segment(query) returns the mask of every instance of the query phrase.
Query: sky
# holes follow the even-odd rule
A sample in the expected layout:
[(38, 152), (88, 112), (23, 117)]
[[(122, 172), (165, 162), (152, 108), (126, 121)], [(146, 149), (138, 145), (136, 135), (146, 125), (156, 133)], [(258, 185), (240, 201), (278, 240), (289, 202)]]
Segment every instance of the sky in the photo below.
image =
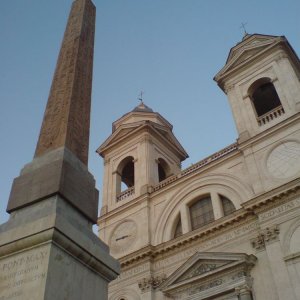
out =
[[(97, 10), (90, 140), (89, 170), (95, 176), (101, 199), (103, 163), (101, 158), (94, 152), (111, 133), (111, 123), (138, 105), (139, 91), (144, 90), (144, 102), (167, 119), (174, 127), (173, 132), (190, 156), (183, 164), (185, 168), (236, 141), (237, 134), (227, 97), (213, 80), (214, 75), (223, 67), (230, 49), (243, 38), (241, 23), (246, 23), (247, 32), (274, 35), (285, 35), (297, 53), (300, 54), (300, 0), (294, 0), (142, 0), (94, 0)], [(21, 168), (32, 160), (59, 50), (72, 0), (0, 0), (0, 167), (0, 225), (10, 217), (5, 211), (13, 179), (19, 175)]]

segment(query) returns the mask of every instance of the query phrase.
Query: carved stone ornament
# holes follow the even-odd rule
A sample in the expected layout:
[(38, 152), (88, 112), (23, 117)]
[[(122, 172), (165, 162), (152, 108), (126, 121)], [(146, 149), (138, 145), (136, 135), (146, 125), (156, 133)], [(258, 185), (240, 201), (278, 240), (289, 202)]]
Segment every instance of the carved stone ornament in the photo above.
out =
[(259, 235), (253, 239), (251, 241), (252, 246), (257, 250), (261, 250), (265, 249), (265, 245), (271, 242), (278, 240), (278, 238), (280, 231), (278, 225), (276, 225), (272, 227), (268, 227), (261, 231)]
[(220, 297), (232, 295), (234, 289), (246, 285), (251, 288), (251, 281), (252, 283), (250, 272), (256, 261), (256, 257), (253, 255), (249, 255), (241, 253), (213, 252), (197, 252), (191, 257), (180, 267), (165, 280), (159, 287), (163, 294), (174, 299), (221, 299)]
[(275, 226), (270, 228), (266, 228), (264, 231), (264, 235), (265, 243), (268, 243), (275, 240), (278, 240), (278, 238), (280, 231), (278, 226), (277, 225)]
[(240, 286), (239, 285), (236, 289), (235, 287), (235, 292), (237, 296), (250, 295), (251, 295), (251, 288), (248, 284), (244, 284)]
[(156, 276), (151, 276), (144, 278), (141, 279), (138, 283), (138, 285), (142, 293), (145, 292), (149, 291), (151, 289), (156, 289), (160, 284), (166, 280), (166, 275), (164, 274)]
[(217, 261), (212, 263), (211, 262), (203, 261), (205, 262), (199, 261), (201, 262), (196, 263), (195, 266), (187, 271), (184, 275), (179, 278), (176, 282), (178, 282), (204, 274), (216, 269), (222, 266), (228, 262), (221, 262)]
[(254, 249), (259, 250), (265, 249), (265, 245), (264, 236), (261, 234), (258, 235), (258, 236), (253, 239), (251, 239), (251, 243)]

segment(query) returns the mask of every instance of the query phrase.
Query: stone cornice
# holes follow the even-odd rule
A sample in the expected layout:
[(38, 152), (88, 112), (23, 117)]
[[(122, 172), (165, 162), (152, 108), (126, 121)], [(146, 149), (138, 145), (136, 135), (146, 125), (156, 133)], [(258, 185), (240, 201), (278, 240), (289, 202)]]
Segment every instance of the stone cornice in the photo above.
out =
[(290, 195), (300, 194), (300, 178), (291, 181), (273, 189), (254, 198), (242, 204), (242, 207), (246, 209), (248, 211), (254, 211), (263, 207), (267, 207), (270, 203), (274, 203), (277, 199), (278, 200), (282, 199), (282, 197), (286, 197)]
[(229, 230), (248, 223), (258, 220), (256, 213), (257, 208), (264, 206), (266, 209), (270, 203), (271, 204), (285, 201), (282, 196), (292, 195), (296, 192), (300, 194), (300, 178), (299, 178), (291, 182), (255, 198), (242, 205), (243, 208), (226, 217), (214, 221), (201, 228), (187, 233), (177, 238), (160, 244), (156, 246), (152, 246), (150, 245), (123, 257), (119, 259), (122, 268), (125, 268), (142, 261), (146, 259), (154, 259), (161, 255), (167, 254), (170, 255), (182, 250), (189, 245), (191, 246), (201, 239), (202, 243), (214, 237), (219, 236)]
[[(160, 142), (167, 143), (169, 148), (171, 149), (180, 156), (181, 160), (183, 160), (189, 156), (174, 135), (170, 128), (166, 128), (161, 125), (149, 120), (145, 120), (134, 123), (125, 126), (133, 129), (126, 134), (118, 137), (118, 133), (122, 131), (122, 127), (118, 128), (96, 151), (100, 156), (105, 157), (106, 153), (120, 144), (132, 139), (143, 132), (148, 132), (155, 136)], [(164, 131), (167, 136), (166, 138), (161, 132)]]
[(185, 247), (189, 244), (193, 244), (201, 238), (202, 242), (219, 235), (230, 228), (228, 227), (236, 227), (237, 222), (239, 225), (253, 221), (257, 218), (250, 212), (244, 211), (242, 208), (231, 215), (217, 220), (203, 227), (193, 231), (187, 233), (175, 239), (162, 243), (157, 246), (153, 246), (149, 245), (141, 249), (123, 257), (119, 259), (122, 268), (145, 259), (149, 258), (153, 259), (164, 253), (172, 254), (177, 252), (181, 249)]
[(293, 122), (298, 122), (300, 119), (300, 112), (297, 113), (282, 121), (267, 129), (260, 133), (259, 133), (252, 137), (241, 142), (238, 142), (238, 149), (242, 150), (259, 142), (267, 136), (274, 134), (278, 131), (291, 126)]
[(78, 245), (59, 230), (54, 227), (39, 232), (30, 236), (23, 238), (11, 243), (7, 244), (1, 246), (0, 256), (3, 257), (12, 253), (13, 252), (22, 251), (43, 245), (51, 243), (55, 244), (58, 247), (72, 255), (76, 259), (82, 263), (87, 265), (91, 270), (100, 274), (106, 278), (106, 280), (110, 281), (116, 278), (118, 274), (107, 265), (102, 262), (100, 258), (85, 250), (79, 245)]
[(146, 120), (148, 116), (150, 116), (158, 118), (161, 122), (165, 124), (165, 126), (171, 129), (171, 130), (173, 129), (173, 125), (164, 118), (163, 116), (156, 112), (136, 112), (132, 111), (128, 113), (127, 113), (115, 121), (113, 122), (112, 129), (113, 133), (119, 126), (121, 126), (124, 121), (129, 119), (132, 116), (144, 116)]
[(117, 203), (122, 203), (114, 208), (114, 209), (104, 214), (99, 217), (97, 223), (98, 225), (105, 220), (115, 215), (120, 214), (125, 210), (127, 210), (135, 206), (140, 205), (149, 199), (149, 193), (146, 193), (138, 197), (134, 198), (129, 201), (125, 202), (120, 201), (120, 202)]

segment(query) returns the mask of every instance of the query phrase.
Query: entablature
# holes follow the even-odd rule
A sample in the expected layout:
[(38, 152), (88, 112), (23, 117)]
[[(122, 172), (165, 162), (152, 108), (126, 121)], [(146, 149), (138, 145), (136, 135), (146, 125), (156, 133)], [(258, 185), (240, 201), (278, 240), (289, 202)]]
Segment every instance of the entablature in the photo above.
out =
[[(295, 196), (300, 194), (300, 179), (296, 179), (289, 184), (286, 184), (269, 192), (259, 196), (245, 203), (242, 208), (227, 216), (217, 220), (202, 227), (184, 234), (176, 238), (155, 246), (149, 245), (120, 258), (119, 260), (123, 269), (142, 261), (150, 259), (154, 262), (167, 255), (171, 255), (182, 251), (188, 247), (192, 247), (198, 244), (200, 239), (202, 243), (223, 235), (238, 227), (245, 226), (254, 229), (259, 229), (258, 220), (259, 222), (259, 216), (258, 216), (262, 209), (266, 210), (279, 205), (289, 200), (289, 196), (295, 197)], [(227, 242), (230, 240), (225, 240), (222, 242)]]

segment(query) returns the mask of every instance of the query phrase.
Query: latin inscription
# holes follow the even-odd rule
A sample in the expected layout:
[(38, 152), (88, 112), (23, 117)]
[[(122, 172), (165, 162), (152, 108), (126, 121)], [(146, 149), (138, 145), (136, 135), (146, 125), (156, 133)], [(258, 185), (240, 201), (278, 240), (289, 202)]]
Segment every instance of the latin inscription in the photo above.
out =
[[(253, 222), (239, 228), (210, 240), (189, 249), (180, 252), (172, 256), (158, 261), (153, 264), (153, 270), (156, 271), (161, 270), (162, 267), (168, 266), (175, 262), (176, 263), (191, 256), (198, 251), (203, 251), (207, 249), (228, 241), (240, 236), (244, 235), (246, 233), (250, 232), (259, 228), (258, 222)], [(114, 280), (112, 284), (114, 284), (121, 280), (125, 279), (144, 272), (145, 271), (150, 269), (150, 264), (145, 264), (135, 268), (122, 272), (121, 273), (116, 280)]]
[(149, 264), (145, 264), (140, 266), (139, 266), (123, 272), (118, 276), (116, 280), (113, 281), (114, 284), (115, 282), (132, 276), (143, 272), (147, 270), (149, 270), (150, 267)]
[(45, 281), (46, 275), (44, 266), (44, 262), (48, 259), (48, 251), (42, 248), (38, 250), (33, 250), (29, 251), (24, 254), (15, 255), (11, 257), (0, 260), (0, 300), (19, 299), (24, 299), (25, 295), (30, 297), (30, 294), (35, 292), (40, 287), (41, 281)]
[(171, 292), (171, 296), (172, 295), (174, 299), (183, 299), (187, 297), (187, 296), (191, 296), (198, 295), (199, 299), (203, 293), (205, 293), (209, 292), (214, 294), (216, 290), (217, 287), (223, 285), (224, 287), (228, 286), (228, 290), (232, 289), (232, 285), (234, 282), (241, 281), (244, 275), (243, 271), (240, 272), (237, 272), (231, 275), (219, 277), (220, 278), (215, 278), (211, 280), (204, 284), (203, 285), (200, 281), (198, 284), (193, 283), (185, 288), (181, 290), (175, 290)]
[(259, 226), (258, 222), (255, 222), (248, 224), (234, 230), (228, 233), (219, 236), (215, 238), (200, 244), (196, 246), (176, 254), (176, 255), (170, 257), (163, 260), (158, 261), (154, 263), (154, 270), (158, 270), (162, 267), (164, 267), (176, 262), (180, 261), (189, 257), (198, 251), (203, 251), (210, 248), (228, 241), (240, 236), (244, 235), (244, 234), (257, 229), (259, 228)]
[(285, 203), (281, 205), (266, 212), (260, 214), (259, 216), (259, 220), (262, 221), (268, 220), (273, 218), (284, 213), (289, 211), (295, 208), (300, 207), (300, 199), (298, 198), (299, 199), (295, 199), (287, 203)]

